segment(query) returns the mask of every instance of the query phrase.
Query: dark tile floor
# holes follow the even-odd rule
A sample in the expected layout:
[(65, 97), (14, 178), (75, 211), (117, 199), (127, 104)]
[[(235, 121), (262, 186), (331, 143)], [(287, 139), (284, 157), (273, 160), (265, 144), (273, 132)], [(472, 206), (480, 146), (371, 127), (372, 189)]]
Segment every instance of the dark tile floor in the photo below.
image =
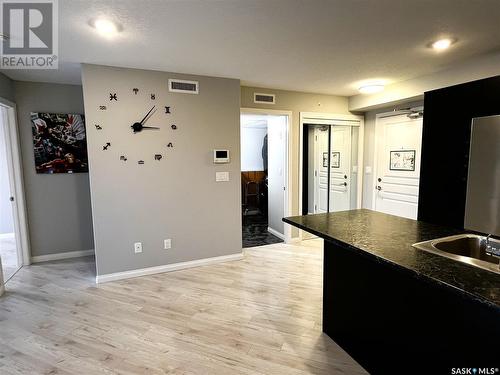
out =
[(267, 216), (260, 214), (253, 215), (243, 216), (243, 248), (267, 245), (277, 243), (281, 243), (285, 241), (275, 236), (267, 231), (268, 223)]

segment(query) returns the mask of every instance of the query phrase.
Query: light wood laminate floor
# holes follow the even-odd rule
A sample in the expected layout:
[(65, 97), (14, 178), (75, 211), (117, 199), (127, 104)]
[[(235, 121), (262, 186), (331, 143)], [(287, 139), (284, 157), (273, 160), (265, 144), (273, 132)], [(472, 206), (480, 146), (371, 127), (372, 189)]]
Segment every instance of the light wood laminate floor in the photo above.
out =
[(16, 242), (14, 235), (6, 237), (0, 238), (0, 254), (2, 265), (4, 280), (7, 280), (11, 278), (19, 268), (18, 265)]
[(39, 264), (23, 268), (8, 282), (6, 294), (0, 298), (0, 374), (238, 374), (366, 374), (364, 370), (337, 345), (321, 332), (322, 249), (320, 240), (304, 241), (304, 246), (279, 244), (246, 249), (244, 260), (94, 285), (94, 260), (90, 257)]

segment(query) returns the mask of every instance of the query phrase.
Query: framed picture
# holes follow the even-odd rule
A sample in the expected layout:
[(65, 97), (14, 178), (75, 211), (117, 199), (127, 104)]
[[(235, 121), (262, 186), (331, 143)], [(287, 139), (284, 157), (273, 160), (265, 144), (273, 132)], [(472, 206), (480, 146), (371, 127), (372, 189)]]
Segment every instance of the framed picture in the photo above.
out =
[(415, 171), (415, 164), (416, 150), (398, 150), (396, 151), (390, 151), (390, 164), (389, 169), (395, 171)]
[(322, 160), (323, 166), (324, 168), (328, 168), (328, 152), (323, 152)]
[(340, 152), (332, 152), (332, 168), (340, 168)]
[(64, 114), (42, 113), (31, 112), (31, 118), (36, 172), (44, 174), (63, 173), (84, 173), (88, 172), (88, 160), (84, 116), (80, 114)]

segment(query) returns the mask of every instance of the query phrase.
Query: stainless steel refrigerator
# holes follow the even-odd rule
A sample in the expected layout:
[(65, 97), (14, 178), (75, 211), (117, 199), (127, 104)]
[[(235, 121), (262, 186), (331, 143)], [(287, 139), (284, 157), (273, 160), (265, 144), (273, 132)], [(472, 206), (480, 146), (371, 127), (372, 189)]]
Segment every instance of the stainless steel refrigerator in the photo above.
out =
[(466, 207), (466, 212), (464, 226), (467, 229), (473, 230), (484, 233), (500, 236), (500, 115), (477, 118), (473, 119), (471, 133), (468, 175)]

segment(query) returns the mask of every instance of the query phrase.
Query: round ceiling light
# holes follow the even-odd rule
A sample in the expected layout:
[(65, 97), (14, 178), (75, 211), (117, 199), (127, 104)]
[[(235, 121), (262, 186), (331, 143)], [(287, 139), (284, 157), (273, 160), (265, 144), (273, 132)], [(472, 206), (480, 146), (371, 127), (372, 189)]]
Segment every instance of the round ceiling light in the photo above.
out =
[(446, 38), (442, 39), (440, 39), (436, 41), (431, 43), (431, 46), (434, 50), (439, 51), (443, 51), (449, 48), (455, 41), (454, 39)]
[(115, 23), (107, 19), (103, 18), (99, 18), (94, 20), (89, 23), (97, 30), (100, 35), (107, 37), (111, 37), (120, 31), (121, 31), (121, 28)]
[(369, 84), (359, 87), (359, 92), (363, 94), (372, 94), (380, 92), (384, 90), (384, 86), (385, 85), (377, 83), (379, 84)]

